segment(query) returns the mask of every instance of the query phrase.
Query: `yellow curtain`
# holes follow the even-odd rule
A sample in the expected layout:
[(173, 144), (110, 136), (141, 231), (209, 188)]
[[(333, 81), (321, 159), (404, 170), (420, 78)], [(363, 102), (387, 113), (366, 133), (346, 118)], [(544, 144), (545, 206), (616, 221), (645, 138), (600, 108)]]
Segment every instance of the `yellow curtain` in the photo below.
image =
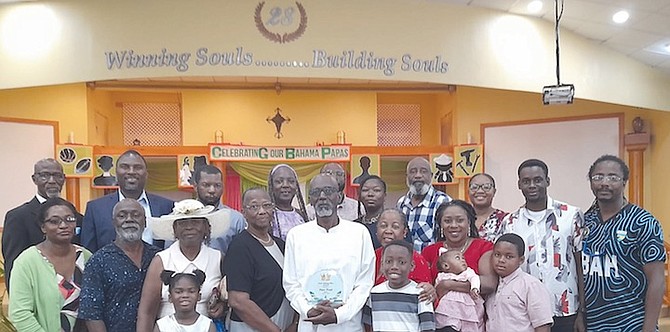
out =
[[(255, 186), (267, 187), (268, 175), (276, 163), (241, 162), (240, 162), (230, 162), (229, 164), (234, 171), (241, 176), (242, 190)], [(320, 169), (324, 163), (316, 162), (314, 163), (286, 163), (289, 165), (295, 170), (298, 176), (298, 182), (305, 183), (318, 174)]]
[(263, 188), (263, 190), (267, 191), (267, 186), (266, 184), (262, 185), (260, 185), (252, 181), (240, 176), (240, 181), (241, 193), (243, 193), (247, 190), (251, 188), (258, 187)]
[[(241, 176), (241, 180), (242, 192), (248, 188), (259, 186), (267, 189), (267, 179), (270, 171), (277, 164), (273, 163), (243, 162), (229, 162), (230, 167)], [(381, 176), (387, 184), (387, 191), (402, 191), (407, 190), (406, 181), (406, 169), (407, 161), (403, 160), (389, 160), (381, 157)], [(320, 169), (323, 165), (322, 161), (313, 163), (286, 163), (295, 169), (300, 183), (307, 184), (312, 178), (318, 174)]]
[(401, 160), (389, 160), (382, 157), (380, 161), (381, 167), (381, 175), (382, 179), (386, 182), (387, 186), (387, 191), (392, 192), (397, 192), (407, 190), (406, 179), (406, 169), (407, 161)]
[(146, 186), (146, 190), (154, 192), (159, 191), (178, 191), (177, 182), (178, 176), (178, 172), (176, 158), (147, 158), (147, 163), (148, 177)]
[[(169, 158), (153, 159), (147, 160), (149, 175), (146, 187), (148, 191), (178, 191), (177, 184), (177, 176), (178, 172), (176, 159)], [(229, 165), (236, 173), (240, 175), (241, 192), (252, 187), (259, 187), (267, 188), (267, 180), (269, 172), (277, 163), (241, 162), (230, 162)], [(388, 191), (403, 191), (407, 189), (406, 184), (406, 169), (407, 161), (401, 160), (391, 160), (381, 157), (381, 175), (387, 184)], [(287, 163), (297, 171), (299, 183), (307, 184), (317, 174), (324, 163), (320, 162), (307, 163), (303, 162), (301, 163)]]

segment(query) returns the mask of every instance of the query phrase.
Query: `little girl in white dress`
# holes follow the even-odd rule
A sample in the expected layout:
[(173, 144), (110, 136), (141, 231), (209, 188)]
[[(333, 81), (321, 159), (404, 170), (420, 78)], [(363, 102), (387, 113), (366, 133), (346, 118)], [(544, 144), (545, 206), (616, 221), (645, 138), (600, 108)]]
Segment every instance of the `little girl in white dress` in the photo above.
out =
[(201, 296), (200, 290), (205, 279), (205, 272), (196, 269), (191, 273), (176, 273), (173, 271), (163, 271), (161, 274), (161, 279), (165, 285), (168, 285), (169, 301), (174, 305), (175, 313), (163, 317), (158, 320), (154, 328), (154, 332), (216, 332), (216, 328), (211, 319), (196, 312), (195, 308)]
[(443, 280), (469, 281), (471, 286), (470, 294), (456, 291), (450, 291), (442, 296), (435, 310), (435, 316), (436, 326), (438, 330), (446, 327), (450, 327), (457, 331), (466, 332), (484, 332), (484, 303), (479, 294), (480, 288), (480, 278), (472, 269), (468, 267), (462, 253), (456, 250), (448, 250), (444, 248), (439, 249), (440, 256), (438, 260), (437, 265), (439, 272), (435, 281), (436, 285)]

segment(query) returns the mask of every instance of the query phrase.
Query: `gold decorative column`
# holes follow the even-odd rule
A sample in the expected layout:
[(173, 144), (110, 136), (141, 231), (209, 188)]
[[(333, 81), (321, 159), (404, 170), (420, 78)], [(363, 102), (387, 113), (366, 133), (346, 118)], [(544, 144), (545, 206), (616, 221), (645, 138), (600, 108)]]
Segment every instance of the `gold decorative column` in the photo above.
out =
[(65, 182), (66, 188), (66, 199), (73, 204), (78, 211), (81, 211), (80, 197), (79, 178), (66, 178)]
[(633, 126), (634, 132), (624, 135), (624, 144), (629, 156), (628, 164), (630, 171), (630, 175), (628, 184), (629, 190), (628, 200), (632, 203), (640, 206), (644, 206), (644, 152), (649, 145), (651, 136), (649, 132), (644, 132), (644, 125), (643, 121), (640, 117), (636, 117), (633, 121)]

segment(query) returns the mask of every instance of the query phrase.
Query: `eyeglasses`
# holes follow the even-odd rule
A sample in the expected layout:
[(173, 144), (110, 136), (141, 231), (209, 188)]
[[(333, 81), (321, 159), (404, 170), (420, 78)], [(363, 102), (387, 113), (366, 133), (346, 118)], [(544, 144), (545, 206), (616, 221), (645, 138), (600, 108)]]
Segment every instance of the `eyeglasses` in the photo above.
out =
[(416, 168), (412, 168), (408, 170), (410, 175), (415, 175), (418, 173), (422, 174), (423, 175), (429, 174), (432, 172), (428, 169), (426, 168), (422, 168), (418, 169)]
[(64, 178), (64, 174), (60, 172), (52, 172), (54, 173), (48, 172), (40, 172), (33, 175), (42, 181), (46, 181), (53, 176), (54, 180), (63, 180)]
[(272, 203), (264, 203), (260, 205), (253, 204), (251, 205), (245, 205), (245, 209), (247, 209), (252, 212), (257, 212), (262, 208), (266, 211), (271, 210), (273, 209), (275, 205)]
[(595, 174), (590, 177), (591, 181), (596, 182), (609, 182), (613, 183), (620, 182), (623, 178), (619, 176), (614, 174), (605, 175), (601, 174)]
[(323, 193), (327, 196), (329, 196), (340, 191), (336, 188), (332, 187), (324, 187), (322, 188), (318, 188), (310, 189), (309, 194), (311, 196), (317, 197), (321, 195), (321, 193)]
[(342, 171), (325, 170), (320, 173), (323, 174), (334, 176), (342, 177), (346, 174), (344, 173), (346, 172)]
[(488, 192), (492, 190), (493, 189), (493, 185), (492, 183), (476, 184), (472, 183), (471, 185), (470, 183), (469, 189), (470, 191), (475, 192), (479, 190), (481, 188), (484, 192)]
[(59, 226), (64, 222), (67, 224), (72, 223), (76, 223), (77, 219), (73, 216), (69, 216), (65, 218), (57, 217), (53, 217), (49, 219), (45, 220), (45, 223), (48, 223), (54, 226)]

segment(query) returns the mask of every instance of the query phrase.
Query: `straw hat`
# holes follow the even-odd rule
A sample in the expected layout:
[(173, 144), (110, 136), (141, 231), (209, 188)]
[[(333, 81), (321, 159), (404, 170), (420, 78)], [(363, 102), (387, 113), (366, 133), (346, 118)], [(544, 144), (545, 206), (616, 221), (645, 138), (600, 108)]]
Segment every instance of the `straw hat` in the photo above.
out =
[(175, 203), (173, 210), (170, 214), (159, 217), (149, 217), (147, 224), (152, 233), (153, 239), (168, 240), (175, 240), (173, 224), (176, 220), (196, 218), (204, 218), (208, 220), (211, 228), (211, 238), (219, 237), (226, 233), (230, 227), (230, 211), (226, 209), (215, 211), (213, 206), (205, 206), (199, 201), (192, 199), (186, 199)]

